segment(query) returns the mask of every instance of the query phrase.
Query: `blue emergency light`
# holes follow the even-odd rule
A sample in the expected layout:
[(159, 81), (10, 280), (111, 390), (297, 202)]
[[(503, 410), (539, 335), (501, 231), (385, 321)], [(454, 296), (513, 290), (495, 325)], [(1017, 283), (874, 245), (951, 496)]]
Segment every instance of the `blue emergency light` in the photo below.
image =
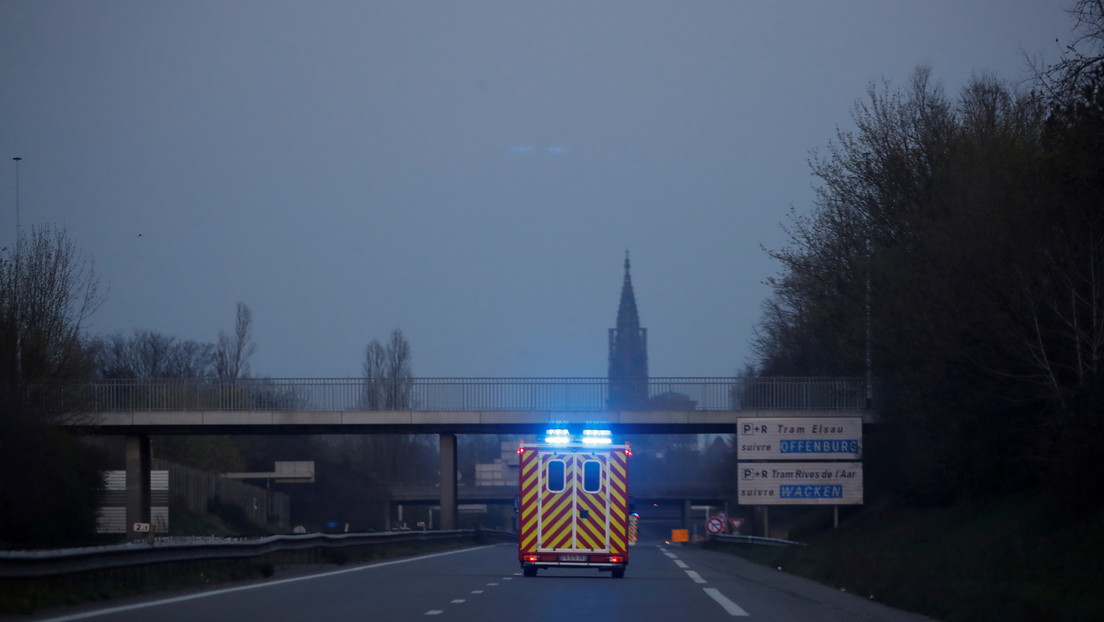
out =
[(583, 430), (581, 437), (572, 435), (568, 429), (548, 429), (545, 434), (544, 443), (551, 445), (567, 445), (574, 441), (578, 441), (586, 445), (612, 445), (612, 435), (610, 430), (597, 430), (591, 429)]
[(608, 430), (584, 430), (583, 432), (582, 443), (589, 445), (608, 445), (612, 444), (611, 432)]
[(570, 432), (566, 429), (551, 429), (546, 430), (545, 443), (552, 445), (565, 445), (571, 442)]

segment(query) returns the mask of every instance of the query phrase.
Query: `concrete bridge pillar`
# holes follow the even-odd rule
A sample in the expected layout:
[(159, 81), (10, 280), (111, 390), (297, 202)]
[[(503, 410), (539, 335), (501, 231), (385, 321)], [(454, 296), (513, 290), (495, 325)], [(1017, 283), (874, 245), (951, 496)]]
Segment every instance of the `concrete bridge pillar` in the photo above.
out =
[(151, 458), (150, 439), (148, 435), (128, 435), (125, 440), (126, 492), (126, 527), (128, 536), (132, 538), (150, 536), (133, 531), (135, 522), (151, 524)]
[(454, 530), (458, 528), (457, 487), (457, 438), (455, 434), (440, 434), (440, 526), (440, 530)]

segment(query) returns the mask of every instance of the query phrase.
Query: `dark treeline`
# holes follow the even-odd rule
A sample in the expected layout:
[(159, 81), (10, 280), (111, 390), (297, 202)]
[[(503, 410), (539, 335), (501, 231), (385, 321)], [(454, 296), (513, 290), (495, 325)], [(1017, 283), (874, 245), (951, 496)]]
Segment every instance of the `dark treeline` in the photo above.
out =
[(874, 85), (853, 109), (854, 130), (843, 131), (810, 163), (819, 183), (812, 213), (791, 217), (789, 247), (770, 252), (782, 265), (755, 341), (762, 375), (873, 375), (879, 412), (885, 423), (867, 441), (868, 474), (875, 487), (921, 503), (946, 503), (996, 492), (1042, 488), (1073, 504), (1094, 497), (1083, 493), (1104, 486), (1104, 429), (1099, 418), (1104, 409), (1104, 69), (1101, 59), (1101, 2), (1080, 1), (1074, 11), (1083, 35), (1058, 64), (1038, 73), (1031, 89), (1016, 88), (991, 76), (977, 76), (953, 98), (947, 96), (926, 68), (917, 69), (907, 86)]

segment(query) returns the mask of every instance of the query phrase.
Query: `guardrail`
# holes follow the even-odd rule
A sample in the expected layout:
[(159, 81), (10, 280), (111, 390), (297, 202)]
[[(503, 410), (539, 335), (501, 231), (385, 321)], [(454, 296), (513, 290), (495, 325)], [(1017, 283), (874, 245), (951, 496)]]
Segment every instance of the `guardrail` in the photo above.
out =
[(806, 546), (806, 543), (781, 539), (746, 535), (728, 534), (712, 534), (708, 536), (709, 540), (725, 543), (744, 544), (779, 547), (800, 546)]
[(153, 542), (135, 542), (119, 545), (73, 549), (33, 551), (0, 551), (0, 579), (29, 579), (64, 576), (78, 573), (170, 563), (255, 558), (278, 552), (314, 549), (332, 549), (381, 546), (412, 542), (473, 540), (484, 537), (512, 539), (517, 535), (510, 532), (487, 530), (456, 530), (452, 531), (404, 531), (358, 534), (325, 534), (281, 535), (249, 540), (214, 540)]
[(638, 395), (631, 406), (610, 401), (611, 383), (607, 378), (414, 378), (401, 381), (369, 381), (359, 378), (315, 379), (124, 379), (104, 380), (82, 386), (39, 385), (33, 388), (36, 399), (56, 399), (79, 404), (85, 411), (229, 411), (252, 410), (275, 411), (357, 411), (361, 410), (440, 411), (564, 411), (595, 412), (613, 410), (724, 411), (757, 410), (861, 410), (869, 408), (866, 381), (860, 378), (662, 378), (615, 380), (611, 384), (618, 395)]

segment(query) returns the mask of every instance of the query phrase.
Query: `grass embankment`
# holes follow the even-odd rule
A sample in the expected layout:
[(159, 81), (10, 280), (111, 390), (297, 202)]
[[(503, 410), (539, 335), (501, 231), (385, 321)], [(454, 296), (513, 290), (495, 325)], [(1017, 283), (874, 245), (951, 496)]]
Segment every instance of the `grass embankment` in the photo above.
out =
[(834, 528), (800, 538), (809, 546), (781, 549), (753, 548), (711, 544), (771, 566), (898, 607), (950, 621), (1001, 620), (1007, 622), (1046, 620), (1104, 620), (1104, 507), (1076, 516), (1055, 511), (1038, 499), (1024, 495), (981, 502), (948, 509), (911, 509), (884, 504), (868, 507)]

